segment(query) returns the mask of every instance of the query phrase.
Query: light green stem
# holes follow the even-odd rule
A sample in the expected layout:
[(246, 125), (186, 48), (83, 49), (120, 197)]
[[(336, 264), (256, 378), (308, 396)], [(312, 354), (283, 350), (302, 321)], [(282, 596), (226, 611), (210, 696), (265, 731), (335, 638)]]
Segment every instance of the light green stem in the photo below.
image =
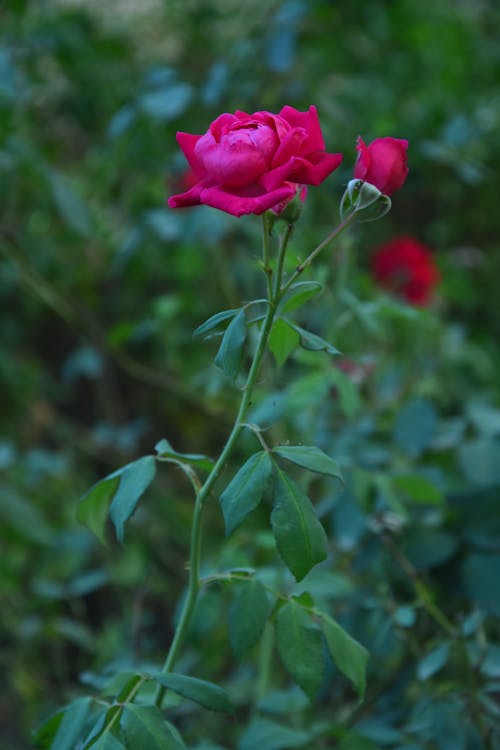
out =
[(284, 294), (294, 282), (312, 262), (318, 254), (340, 234), (354, 219), (357, 212), (353, 211), (321, 242), (316, 247), (296, 268), (294, 272), (283, 287), (282, 292)]
[[(225, 464), (232, 452), (244, 426), (245, 420), (251, 401), (253, 390), (267, 345), (277, 307), (282, 296), (281, 283), (285, 253), (292, 229), (292, 225), (287, 225), (281, 244), (276, 268), (273, 291), (268, 284), (269, 291), (268, 308), (260, 333), (256, 350), (247, 378), (235, 423), (220, 455), (208, 477), (196, 496), (191, 533), (188, 588), (181, 613), (162, 671), (165, 674), (173, 669), (190, 623), (200, 590), (200, 561), (202, 518), (204, 505)], [(165, 687), (159, 687), (156, 697), (156, 705), (161, 706), (165, 691)], [(263, 231), (267, 231), (266, 224)]]

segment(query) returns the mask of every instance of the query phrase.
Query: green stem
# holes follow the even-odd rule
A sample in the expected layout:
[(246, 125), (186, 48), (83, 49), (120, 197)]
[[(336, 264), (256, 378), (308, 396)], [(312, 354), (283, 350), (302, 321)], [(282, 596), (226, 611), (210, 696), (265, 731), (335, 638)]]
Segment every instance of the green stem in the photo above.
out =
[(315, 248), (296, 268), (294, 272), (283, 287), (282, 294), (284, 294), (294, 282), (312, 262), (319, 253), (343, 231), (354, 219), (356, 215), (356, 211), (353, 211), (321, 242)]
[[(269, 337), (277, 307), (282, 295), (280, 287), (287, 244), (293, 227), (288, 224), (281, 243), (276, 271), (274, 290), (269, 292), (268, 308), (260, 333), (256, 350), (247, 378), (237, 416), (230, 434), (222, 451), (210, 474), (196, 496), (191, 533), (188, 588), (179, 620), (162, 670), (165, 674), (173, 669), (190, 623), (200, 590), (200, 564), (202, 517), (204, 505), (225, 464), (232, 452), (245, 424), (245, 419), (250, 405), (254, 387)], [(156, 697), (156, 705), (161, 706), (165, 691), (165, 687), (159, 687)], [(268, 230), (264, 224), (264, 231)]]

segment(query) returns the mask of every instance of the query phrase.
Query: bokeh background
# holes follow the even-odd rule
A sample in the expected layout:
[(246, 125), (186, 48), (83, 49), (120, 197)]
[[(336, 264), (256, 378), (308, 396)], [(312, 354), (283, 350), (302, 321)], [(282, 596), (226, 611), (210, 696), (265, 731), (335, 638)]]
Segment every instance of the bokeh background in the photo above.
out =
[[(343, 357), (296, 355), (280, 371), (268, 361), (273, 398), (260, 401), (254, 416), (272, 427), (274, 440), (316, 441), (342, 464), (347, 480), (346, 490), (327, 482), (310, 485), (330, 538), (331, 560), (306, 585), (371, 652), (366, 705), (358, 707), (351, 687), (334, 672), (313, 710), (290, 683), (275, 656), (265, 716), (297, 733), (284, 744), (247, 733), (251, 714), (244, 711), (229, 728), (212, 715), (185, 712), (178, 717), (191, 747), (277, 750), (294, 746), (413, 750), (499, 750), (500, 682), (500, 415), (498, 286), (500, 278), (500, 5), (494, 0), (370, 0), (347, 4), (323, 0), (80, 0), (4, 0), (0, 6), (0, 354), (0, 643), (0, 747), (5, 750), (32, 748), (32, 729), (60, 704), (100, 685), (106, 675), (129, 664), (160, 661), (169, 640), (176, 603), (183, 587), (191, 507), (181, 476), (162, 471), (128, 528), (126, 544), (104, 547), (74, 520), (78, 498), (94, 481), (151, 449), (164, 436), (179, 450), (216, 454), (231, 422), (238, 393), (212, 364), (215, 346), (192, 338), (192, 330), (211, 314), (262, 294), (258, 268), (260, 222), (252, 217), (236, 219), (206, 208), (175, 212), (165, 209), (166, 195), (180, 191), (186, 166), (174, 140), (177, 129), (201, 134), (221, 111), (317, 107), (328, 150), (344, 152), (343, 166), (320, 188), (311, 189), (292, 247), (296, 258), (315, 245), (337, 223), (339, 198), (352, 173), (356, 139), (390, 135), (409, 139), (409, 178), (384, 221), (356, 226), (315, 268), (326, 290), (301, 318), (306, 326), (335, 342)], [(225, 613), (232, 594), (224, 588), (206, 591), (182, 667), (232, 687), (244, 706), (251, 698), (258, 655), (239, 666), (229, 651)], [(380, 291), (370, 272), (370, 259), (379, 244), (401, 235), (411, 235), (431, 249), (442, 279), (430, 306), (420, 311)], [(224, 547), (221, 517), (215, 503), (209, 514), (205, 551), (208, 568), (258, 563), (271, 573), (276, 562), (264, 511)], [(300, 734), (320, 721), (331, 723), (325, 739)], [(436, 603), (452, 631), (429, 611)]]

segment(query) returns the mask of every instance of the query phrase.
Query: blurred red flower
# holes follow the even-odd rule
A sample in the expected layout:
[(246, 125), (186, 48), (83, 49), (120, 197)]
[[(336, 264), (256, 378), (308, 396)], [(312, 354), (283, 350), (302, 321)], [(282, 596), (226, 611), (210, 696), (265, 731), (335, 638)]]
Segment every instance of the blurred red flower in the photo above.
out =
[(425, 306), (430, 302), (435, 286), (439, 283), (440, 274), (430, 250), (414, 238), (410, 236), (400, 236), (377, 248), (372, 258), (372, 274), (380, 286), (393, 292), (414, 306)]

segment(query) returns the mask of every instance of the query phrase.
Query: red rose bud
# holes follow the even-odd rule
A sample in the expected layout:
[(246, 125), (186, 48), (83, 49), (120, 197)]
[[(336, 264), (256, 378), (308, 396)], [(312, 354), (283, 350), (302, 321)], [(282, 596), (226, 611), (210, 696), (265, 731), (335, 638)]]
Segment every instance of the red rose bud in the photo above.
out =
[(440, 275), (430, 250), (409, 235), (395, 238), (377, 249), (372, 258), (372, 274), (381, 287), (393, 292), (414, 306), (424, 306), (428, 304), (432, 296), (435, 286), (439, 283)]
[(222, 114), (211, 124), (204, 136), (181, 132), (177, 133), (177, 140), (196, 178), (196, 183), (187, 191), (169, 198), (168, 205), (173, 208), (204, 204), (214, 207), (236, 216), (247, 214), (261, 214), (268, 210), (282, 211), (285, 205), (295, 197), (297, 186), (318, 185), (339, 166), (343, 155), (326, 153), (316, 108), (312, 106), (305, 113), (286, 105), (277, 115), (264, 111), (249, 114), (239, 111), (234, 114)]
[(373, 185), (386, 195), (390, 195), (403, 186), (408, 173), (407, 158), (408, 140), (398, 139), (390, 137), (378, 138), (373, 141), (367, 146), (359, 136), (357, 143), (358, 156), (354, 170), (354, 177), (360, 179)]

